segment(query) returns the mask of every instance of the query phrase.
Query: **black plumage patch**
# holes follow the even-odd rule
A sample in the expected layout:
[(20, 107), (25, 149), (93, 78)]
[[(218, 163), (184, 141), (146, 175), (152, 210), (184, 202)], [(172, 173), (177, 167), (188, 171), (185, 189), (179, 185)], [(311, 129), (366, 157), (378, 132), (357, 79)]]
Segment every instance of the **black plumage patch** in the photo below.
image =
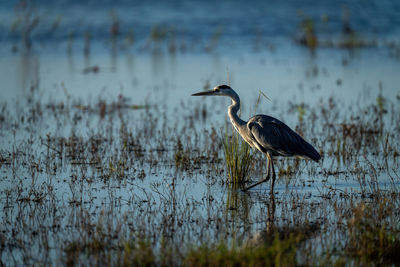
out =
[(215, 88), (217, 89), (231, 89), (231, 87), (227, 85), (220, 85)]

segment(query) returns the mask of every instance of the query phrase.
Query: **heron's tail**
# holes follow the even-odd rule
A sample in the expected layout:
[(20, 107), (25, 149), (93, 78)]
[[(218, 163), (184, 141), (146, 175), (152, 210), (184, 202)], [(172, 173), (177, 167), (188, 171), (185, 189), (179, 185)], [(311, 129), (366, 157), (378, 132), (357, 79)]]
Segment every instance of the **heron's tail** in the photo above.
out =
[(321, 159), (321, 156), (311, 144), (307, 143), (306, 142), (306, 147), (305, 152), (306, 150), (305, 156), (306, 156), (311, 159), (317, 162)]
[(317, 162), (321, 159), (321, 156), (320, 155), (312, 145), (299, 136), (300, 141), (299, 139), (297, 142), (298, 146), (296, 148), (297, 155), (298, 155), (301, 157), (305, 157), (313, 160)]

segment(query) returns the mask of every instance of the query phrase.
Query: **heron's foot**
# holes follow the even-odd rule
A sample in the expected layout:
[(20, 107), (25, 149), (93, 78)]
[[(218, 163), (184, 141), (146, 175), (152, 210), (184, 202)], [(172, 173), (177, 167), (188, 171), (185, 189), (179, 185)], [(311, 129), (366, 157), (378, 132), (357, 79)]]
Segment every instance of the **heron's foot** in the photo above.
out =
[(265, 178), (262, 180), (247, 187), (241, 190), (244, 192), (245, 192), (254, 187), (258, 185), (268, 181), (270, 178), (269, 174), (268, 176), (267, 174), (266, 178)]

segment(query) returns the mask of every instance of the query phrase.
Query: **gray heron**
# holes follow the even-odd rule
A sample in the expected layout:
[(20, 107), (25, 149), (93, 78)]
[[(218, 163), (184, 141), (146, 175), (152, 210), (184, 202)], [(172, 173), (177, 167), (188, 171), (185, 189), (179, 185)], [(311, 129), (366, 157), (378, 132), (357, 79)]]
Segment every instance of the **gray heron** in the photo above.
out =
[(262, 183), (267, 182), (271, 177), (271, 186), (270, 188), (272, 195), (276, 178), (273, 160), (273, 156), (286, 156), (284, 157), (294, 156), (311, 159), (318, 162), (321, 157), (314, 147), (306, 141), (299, 135), (278, 119), (265, 115), (256, 115), (250, 118), (247, 122), (240, 119), (237, 113), (240, 108), (240, 99), (238, 95), (230, 86), (224, 85), (219, 85), (213, 89), (193, 94), (191, 96), (227, 96), (231, 98), (232, 103), (228, 108), (228, 115), (232, 124), (241, 137), (252, 147), (267, 155), (267, 174), (265, 178), (255, 183), (244, 189), (246, 191)]

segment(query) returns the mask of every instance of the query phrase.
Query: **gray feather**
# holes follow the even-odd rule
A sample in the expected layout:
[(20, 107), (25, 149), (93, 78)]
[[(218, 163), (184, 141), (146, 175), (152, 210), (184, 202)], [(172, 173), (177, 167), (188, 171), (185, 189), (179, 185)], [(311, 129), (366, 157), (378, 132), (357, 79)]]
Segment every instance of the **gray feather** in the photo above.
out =
[(288, 127), (287, 125), (275, 118), (265, 115), (255, 115), (248, 121), (247, 126), (249, 130), (261, 148), (265, 150), (264, 153), (268, 151), (274, 155), (287, 156), (294, 156), (307, 157), (317, 162), (321, 157), (314, 147), (307, 142), (299, 135)]

